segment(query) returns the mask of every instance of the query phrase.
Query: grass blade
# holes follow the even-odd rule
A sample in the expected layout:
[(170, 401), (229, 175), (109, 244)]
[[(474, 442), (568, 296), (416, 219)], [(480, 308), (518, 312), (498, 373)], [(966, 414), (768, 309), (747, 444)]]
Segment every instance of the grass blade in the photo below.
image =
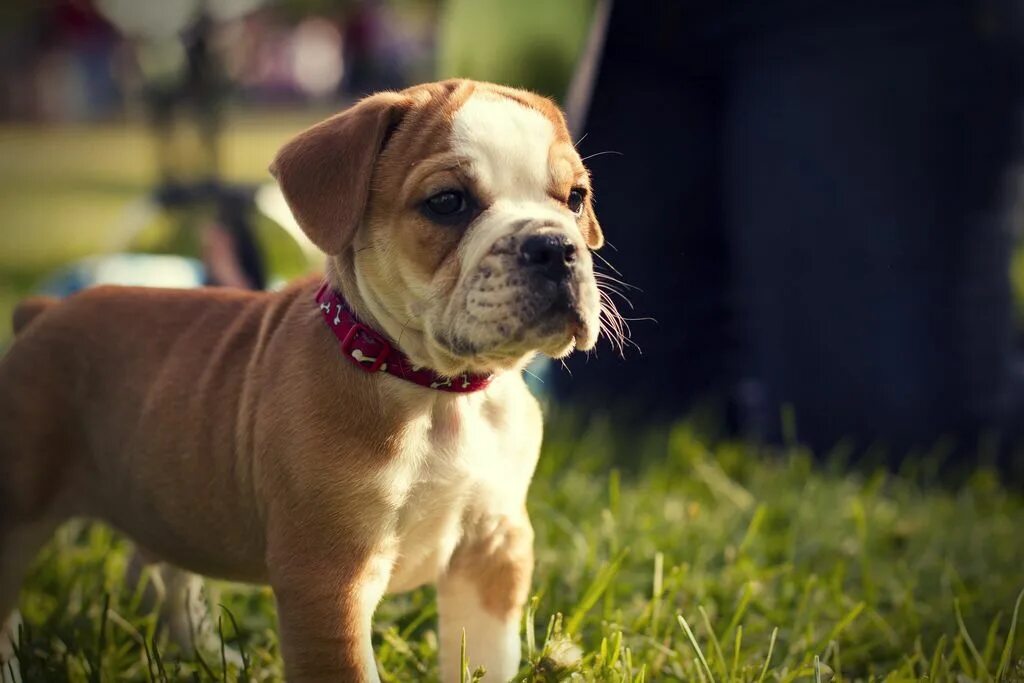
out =
[(241, 634), (236, 620), (231, 610), (222, 604), (219, 604), (220, 608), (227, 614), (231, 622), (235, 635), (235, 644), (238, 648), (242, 664), (242, 672), (246, 681), (250, 680), (250, 668), (249, 658), (244, 645), (241, 640)]
[(863, 601), (857, 603), (836, 625), (831, 631), (825, 641), (827, 643), (831, 641), (838, 641), (840, 635), (861, 613), (865, 609), (866, 605)]
[(467, 641), (465, 628), (463, 628), (461, 633), (460, 650), (460, 683), (468, 683), (469, 679), (467, 645)]
[(539, 600), (535, 594), (530, 600), (525, 611), (524, 618), (524, 627), (526, 642), (526, 657), (527, 661), (532, 662), (536, 655), (536, 641), (535, 624), (536, 612)]
[(737, 674), (739, 667), (740, 654), (741, 650), (742, 632), (742, 625), (738, 625), (736, 631), (732, 664), (729, 675), (729, 682), (733, 681), (737, 679)]
[(654, 558), (654, 571), (652, 593), (652, 608), (649, 632), (652, 637), (657, 638), (658, 626), (660, 619), (661, 606), (663, 590), (664, 566), (664, 555), (660, 552), (656, 552)]
[(990, 625), (986, 638), (984, 647), (981, 653), (987, 670), (990, 662), (996, 650), (1003, 614), (1002, 612), (998, 612)]
[(692, 646), (703, 669), (702, 679), (705, 673), (709, 682), (714, 683), (714, 677), (709, 667), (706, 659), (688, 623), (685, 619), (682, 614), (677, 614), (677, 620), (684, 632), (687, 636)]
[(722, 668), (722, 672), (724, 675), (727, 664), (725, 657), (718, 638), (712, 627), (709, 616), (703, 606), (698, 606), (698, 610), (701, 616), (711, 642), (712, 648)]
[(939, 637), (939, 641), (935, 648), (935, 652), (932, 656), (932, 666), (928, 668), (928, 680), (933, 681), (939, 680), (939, 667), (945, 665), (946, 636), (943, 634)]
[(600, 570), (578, 603), (566, 624), (566, 632), (570, 634), (577, 633), (587, 613), (598, 601), (620, 569), (622, 563), (628, 553), (628, 549), (622, 549), (614, 559)]
[(753, 514), (742, 539), (737, 548), (737, 556), (743, 556), (749, 546), (757, 535), (766, 518), (767, 512), (767, 507), (762, 504), (757, 506)]
[(996, 680), (1001, 681), (1003, 676), (1007, 673), (1009, 665), (1015, 638), (1021, 604), (1024, 599), (1024, 589), (1022, 589), (1016, 600), (1005, 645), (1002, 652), (996, 674)]
[(226, 652), (226, 647), (223, 630), (223, 615), (218, 615), (217, 625), (220, 644), (220, 652), (222, 668), (222, 680), (227, 683), (228, 679), (228, 670)]
[(108, 616), (110, 605), (110, 595), (108, 591), (104, 596), (97, 642), (96, 658), (94, 666), (91, 672), (91, 677), (95, 683), (99, 683), (102, 679), (102, 666), (103, 654), (105, 647)]
[(772, 632), (770, 640), (768, 652), (758, 679), (758, 683), (763, 683), (768, 671), (774, 650), (778, 633), (778, 627), (775, 627)]
[(155, 641), (151, 643), (151, 647), (157, 671), (162, 682), (166, 682), (168, 678), (166, 667), (160, 654), (159, 650)]
[(990, 677), (984, 660), (975, 645), (964, 623), (959, 604), (959, 599), (954, 599), (954, 607), (957, 624), (964, 643), (979, 667), (976, 678), (983, 674), (986, 678)]
[(747, 581), (744, 585), (742, 594), (737, 608), (723, 634), (723, 638), (727, 638), (739, 624), (745, 613), (753, 596), (753, 589), (751, 581)]

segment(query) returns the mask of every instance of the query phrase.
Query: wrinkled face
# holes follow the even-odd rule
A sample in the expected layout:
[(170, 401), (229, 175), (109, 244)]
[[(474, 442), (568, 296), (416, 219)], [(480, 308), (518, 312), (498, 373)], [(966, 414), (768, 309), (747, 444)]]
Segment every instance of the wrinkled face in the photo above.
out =
[[(358, 224), (336, 258), (340, 268), (352, 267), (358, 291), (372, 314), (405, 351), (418, 345), (430, 366), (441, 372), (490, 371), (514, 365), (537, 350), (554, 357), (594, 346), (598, 335), (599, 302), (590, 249), (599, 247), (603, 239), (592, 209), (589, 176), (573, 146), (560, 111), (546, 99), (517, 90), (466, 81), (451, 81), (413, 88), (396, 95), (386, 130), (380, 134), (365, 204)], [(285, 182), (281, 182), (294, 211), (297, 207)]]

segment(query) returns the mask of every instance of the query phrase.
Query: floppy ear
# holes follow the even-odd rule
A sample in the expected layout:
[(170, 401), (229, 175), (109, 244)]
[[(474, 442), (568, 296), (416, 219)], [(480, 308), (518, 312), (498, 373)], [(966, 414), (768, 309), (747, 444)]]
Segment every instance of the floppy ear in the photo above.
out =
[(397, 93), (385, 92), (364, 99), (355, 105), (299, 134), (281, 149), (270, 167), (297, 222), (315, 245), (329, 255), (338, 255), (351, 243), (366, 209), (375, 162), (390, 133), (407, 110), (411, 100)]
[(584, 232), (587, 245), (590, 249), (596, 250), (601, 248), (604, 243), (604, 239), (603, 232), (597, 219), (593, 206), (592, 192), (588, 192), (586, 196), (584, 214), (588, 223), (587, 230)]

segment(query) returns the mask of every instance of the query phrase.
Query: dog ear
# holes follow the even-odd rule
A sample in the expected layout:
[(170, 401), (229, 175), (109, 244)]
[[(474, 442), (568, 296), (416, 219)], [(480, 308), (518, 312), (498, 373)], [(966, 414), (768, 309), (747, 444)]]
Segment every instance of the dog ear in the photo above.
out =
[(384, 92), (365, 98), (350, 108), (297, 135), (279, 151), (270, 168), (297, 222), (315, 245), (329, 255), (337, 255), (350, 245), (366, 209), (375, 162), (390, 134), (398, 124), (411, 103), (410, 98), (391, 92)]
[(584, 215), (588, 224), (584, 234), (588, 248), (595, 250), (600, 249), (604, 243), (604, 239), (603, 232), (597, 219), (593, 206), (593, 192), (588, 192), (585, 201)]

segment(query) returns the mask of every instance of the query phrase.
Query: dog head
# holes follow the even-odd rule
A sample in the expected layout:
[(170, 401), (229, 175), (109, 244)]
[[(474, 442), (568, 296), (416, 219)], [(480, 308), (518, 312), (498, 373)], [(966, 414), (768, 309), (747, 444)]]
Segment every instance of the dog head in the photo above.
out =
[(589, 175), (574, 147), (561, 112), (550, 100), (528, 92), (458, 79), (374, 95), (297, 136), (280, 151), (271, 168), (297, 221), (316, 245), (330, 257), (329, 272), (341, 281), (343, 291), (415, 361), (443, 373), (492, 371), (516, 365), (534, 351), (560, 358), (576, 348), (590, 350), (598, 338), (600, 305), (590, 250), (599, 248), (604, 240), (593, 210)]

